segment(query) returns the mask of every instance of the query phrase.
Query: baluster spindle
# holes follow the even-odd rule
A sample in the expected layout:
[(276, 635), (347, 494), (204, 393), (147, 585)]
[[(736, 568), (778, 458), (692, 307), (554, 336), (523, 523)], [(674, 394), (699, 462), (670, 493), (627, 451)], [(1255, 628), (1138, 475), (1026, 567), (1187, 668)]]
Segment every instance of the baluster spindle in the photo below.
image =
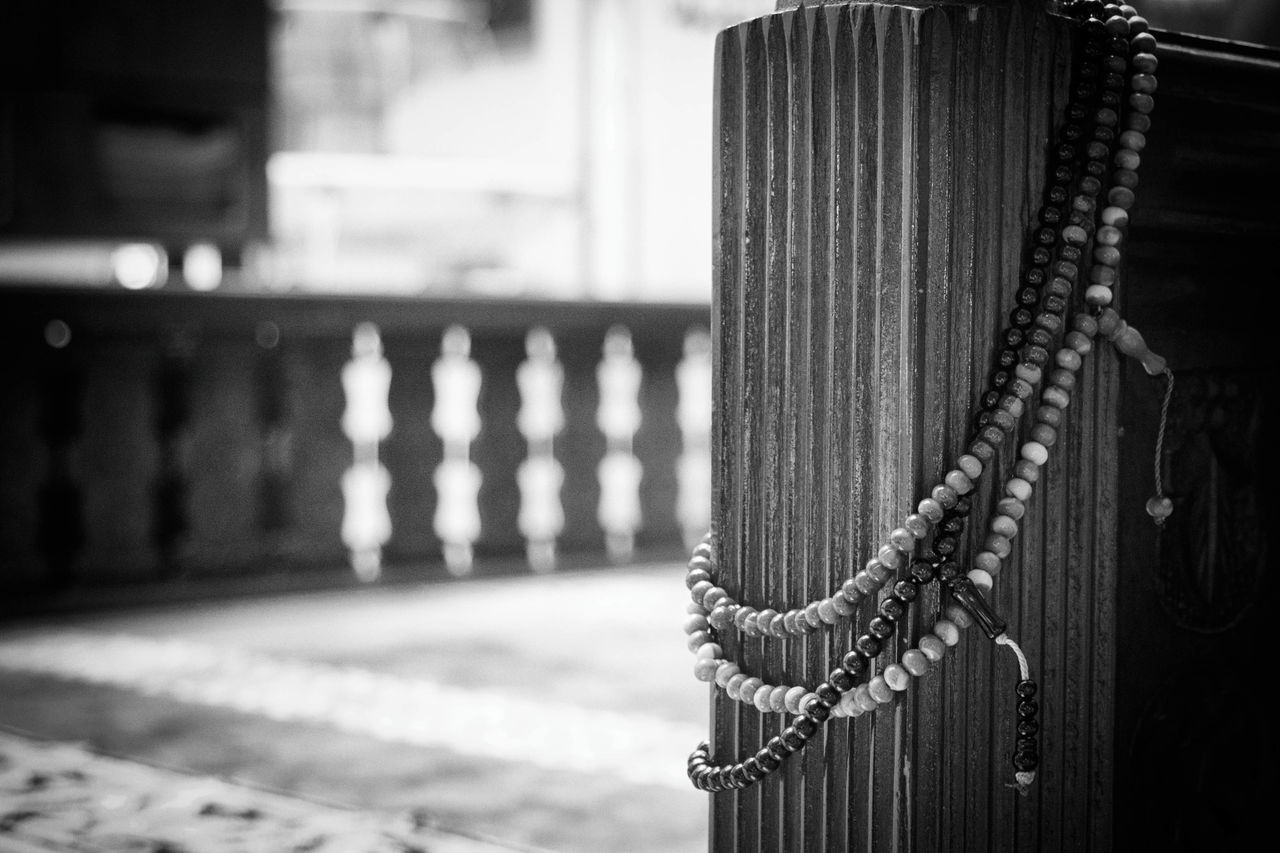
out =
[(482, 479), (480, 469), (470, 460), (470, 446), (479, 434), (482, 426), (478, 406), (482, 377), (479, 365), (470, 358), (471, 335), (464, 327), (454, 325), (446, 329), (442, 339), (440, 356), (431, 368), (436, 401), (431, 416), (432, 427), (443, 442), (443, 459), (436, 469), (434, 479), (438, 499), (434, 520), (434, 528), (442, 543), (446, 566), (453, 575), (465, 575), (471, 571), (474, 558), (474, 544), (482, 532), (478, 500)]
[(556, 358), (556, 344), (550, 332), (542, 327), (534, 327), (526, 336), (527, 359), (518, 366), (516, 378), (521, 397), (521, 407), (517, 416), (517, 425), (527, 444), (529, 454), (520, 464), (516, 475), (522, 497), (517, 523), (526, 541), (526, 556), (531, 568), (538, 572), (554, 570), (557, 559), (557, 538), (564, 526), (564, 511), (559, 494), (566, 474), (554, 454), (554, 437), (563, 430), (565, 420), (561, 397), (564, 380), (563, 367)]
[(390, 474), (378, 459), (379, 443), (389, 435), (393, 426), (388, 401), (391, 379), (391, 367), (384, 357), (379, 329), (373, 323), (361, 323), (354, 329), (351, 360), (342, 368), (342, 382), (347, 404), (342, 419), (342, 429), (352, 443), (353, 463), (343, 476), (344, 513), (342, 523), (342, 538), (349, 551), (350, 562), (355, 573), (363, 581), (376, 580), (381, 574), (382, 548), (391, 536), (391, 522), (387, 507), (387, 497), (391, 484)]
[(629, 561), (634, 554), (635, 535), (642, 522), (639, 487), (643, 476), (643, 466), (633, 452), (633, 440), (643, 418), (638, 400), (643, 370), (634, 355), (630, 332), (623, 326), (612, 326), (606, 334), (603, 350), (604, 356), (596, 371), (600, 402), (597, 411), (597, 426), (606, 438), (606, 452), (597, 469), (601, 492), (596, 516), (606, 536), (606, 547), (609, 558), (616, 563)]

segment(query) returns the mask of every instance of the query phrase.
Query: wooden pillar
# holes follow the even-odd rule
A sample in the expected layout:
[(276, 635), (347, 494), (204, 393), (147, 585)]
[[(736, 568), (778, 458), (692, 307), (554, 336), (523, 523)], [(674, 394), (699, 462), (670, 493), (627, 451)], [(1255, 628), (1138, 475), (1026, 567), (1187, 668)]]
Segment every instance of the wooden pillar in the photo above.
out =
[[(834, 593), (857, 572), (963, 451), (994, 354), (994, 341), (1013, 305), (1028, 238), (1044, 191), (1047, 149), (1063, 111), (1071, 68), (1071, 31), (1039, 2), (856, 3), (784, 10), (724, 31), (717, 42), (715, 282), (715, 522), (723, 584), (742, 603), (782, 611)], [(1100, 347), (1087, 361), (1059, 441), (989, 600), (1026, 652), (1042, 691), (1040, 776), (1024, 797), (1013, 789), (1015, 659), (974, 629), (891, 710), (829, 722), (801, 753), (757, 786), (712, 795), (712, 850), (1081, 850), (1105, 846), (1110, 833), (1115, 550), (1117, 358)], [(866, 605), (839, 628), (789, 642), (724, 637), (728, 655), (767, 683), (816, 685), (835, 667), (872, 614)], [(713, 693), (713, 758), (721, 763), (751, 756), (785, 724), (782, 716), (761, 714)], [(935, 620), (944, 604), (932, 585), (879, 658), (879, 667), (896, 660)], [(985, 520), (1013, 463), (1008, 446), (974, 498), (975, 518)], [(971, 554), (985, 523), (962, 540), (960, 553)]]

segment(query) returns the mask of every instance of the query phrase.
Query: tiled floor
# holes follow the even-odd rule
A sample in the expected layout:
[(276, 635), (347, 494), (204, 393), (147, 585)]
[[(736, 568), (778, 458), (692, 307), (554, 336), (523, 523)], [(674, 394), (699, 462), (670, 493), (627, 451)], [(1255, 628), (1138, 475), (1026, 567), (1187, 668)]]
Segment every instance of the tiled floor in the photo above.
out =
[[(704, 849), (706, 802), (683, 778), (684, 757), (705, 731), (707, 695), (694, 679), (680, 630), (686, 597), (679, 566), (663, 565), (548, 576), (397, 587), (125, 611), (14, 626), (0, 633), (0, 725), (146, 762), (363, 810), (395, 827), (424, 824), (463, 838), (488, 838), (519, 847), (549, 850), (689, 851)], [(253, 849), (215, 846), (182, 850)]]

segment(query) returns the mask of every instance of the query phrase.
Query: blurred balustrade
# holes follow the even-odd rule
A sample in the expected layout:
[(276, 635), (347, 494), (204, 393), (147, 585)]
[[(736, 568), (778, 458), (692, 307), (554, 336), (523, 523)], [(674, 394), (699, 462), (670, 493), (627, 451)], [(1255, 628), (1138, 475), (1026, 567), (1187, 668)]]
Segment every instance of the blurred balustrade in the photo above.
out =
[(313, 570), (308, 577), (376, 578), (391, 565), (409, 577), (470, 573), (485, 565), (551, 570), (561, 563), (676, 556), (710, 513), (709, 462), (705, 454), (710, 415), (708, 309), (697, 305), (581, 303), (77, 290), (43, 288), (0, 290), (0, 349), (9, 379), (0, 388), (0, 514), (0, 585), (10, 591), (157, 581), (170, 577), (227, 578)]

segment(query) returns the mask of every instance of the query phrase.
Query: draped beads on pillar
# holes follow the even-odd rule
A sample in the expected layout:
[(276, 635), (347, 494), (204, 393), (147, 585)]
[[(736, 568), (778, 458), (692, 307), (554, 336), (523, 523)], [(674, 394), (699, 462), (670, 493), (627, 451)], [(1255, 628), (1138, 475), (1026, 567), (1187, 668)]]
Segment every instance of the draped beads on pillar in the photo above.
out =
[(481, 531), (478, 497), (482, 479), (481, 471), (469, 458), (470, 445), (480, 433), (481, 425), (478, 403), (482, 379), (479, 365), (470, 358), (470, 335), (464, 327), (450, 326), (443, 335), (440, 356), (431, 368), (435, 400), (431, 416), (432, 428), (443, 443), (443, 457), (434, 474), (437, 502), (434, 519), (434, 530), (441, 540), (447, 569), (454, 575), (466, 575), (472, 570), (473, 546)]
[(563, 430), (565, 421), (561, 400), (564, 378), (563, 366), (556, 358), (556, 345), (551, 333), (546, 328), (536, 327), (530, 330), (526, 338), (527, 359), (517, 367), (516, 379), (521, 399), (521, 407), (517, 416), (517, 426), (527, 443), (528, 453), (516, 472), (521, 496), (518, 525), (526, 541), (526, 553), (530, 568), (540, 572), (554, 570), (557, 558), (556, 539), (564, 527), (565, 517), (560, 492), (564, 479), (564, 469), (556, 459), (553, 450), (554, 437)]
[(391, 367), (384, 356), (378, 327), (371, 323), (361, 323), (354, 329), (351, 360), (344, 365), (341, 376), (346, 402), (341, 424), (353, 447), (353, 464), (343, 475), (344, 512), (341, 530), (342, 540), (349, 550), (351, 565), (357, 576), (364, 581), (376, 580), (381, 574), (382, 547), (391, 536), (391, 522), (387, 507), (387, 497), (390, 487), (390, 474), (378, 459), (379, 443), (391, 433), (392, 421), (388, 400), (391, 377)]

